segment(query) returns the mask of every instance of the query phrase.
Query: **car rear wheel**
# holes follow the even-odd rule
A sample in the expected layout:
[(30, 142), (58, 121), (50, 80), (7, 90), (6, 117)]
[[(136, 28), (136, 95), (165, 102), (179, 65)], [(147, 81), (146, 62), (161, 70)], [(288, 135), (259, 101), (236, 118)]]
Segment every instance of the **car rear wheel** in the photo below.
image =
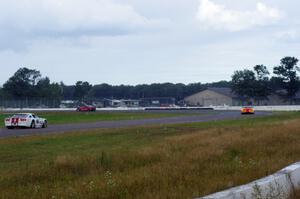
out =
[(45, 121), (42, 127), (43, 128), (47, 128), (47, 121)]
[(31, 128), (36, 128), (35, 122), (33, 120), (30, 127)]

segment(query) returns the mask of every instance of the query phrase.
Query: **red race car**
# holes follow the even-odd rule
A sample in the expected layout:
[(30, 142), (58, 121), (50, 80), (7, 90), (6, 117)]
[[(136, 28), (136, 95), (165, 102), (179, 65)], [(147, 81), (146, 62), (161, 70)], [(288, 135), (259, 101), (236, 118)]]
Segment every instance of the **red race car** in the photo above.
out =
[(91, 112), (96, 111), (96, 107), (95, 106), (85, 105), (83, 106), (81, 106), (77, 107), (76, 111), (83, 112)]
[(255, 112), (254, 108), (252, 107), (242, 107), (241, 112), (241, 114), (254, 114)]

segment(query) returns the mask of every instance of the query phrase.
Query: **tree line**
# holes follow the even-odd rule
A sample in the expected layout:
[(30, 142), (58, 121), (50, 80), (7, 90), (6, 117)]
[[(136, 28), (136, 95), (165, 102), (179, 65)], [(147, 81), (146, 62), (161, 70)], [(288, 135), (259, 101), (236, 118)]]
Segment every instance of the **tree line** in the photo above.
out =
[(231, 87), (233, 92), (239, 96), (247, 100), (254, 99), (255, 101), (266, 100), (271, 93), (276, 94), (280, 96), (286, 100), (289, 100), (292, 104), (292, 102), (300, 88), (300, 84), (298, 72), (300, 71), (298, 65), (298, 59), (294, 57), (285, 57), (280, 60), (280, 65), (273, 67), (273, 76), (271, 76), (266, 66), (262, 65), (257, 65), (253, 67), (253, 70), (247, 69), (235, 71), (232, 76)]
[(87, 82), (78, 81), (75, 85), (71, 86), (63, 86), (63, 99), (78, 99), (76, 100), (84, 99), (92, 100), (93, 99), (101, 99), (105, 98), (112, 99), (136, 99), (156, 97), (174, 97), (177, 101), (181, 100), (185, 97), (193, 94), (200, 91), (204, 90), (209, 87), (229, 87), (231, 82), (223, 81), (217, 82), (204, 84), (198, 83), (192, 83), (187, 85), (180, 83), (176, 84), (170, 83), (162, 83), (146, 84), (142, 84), (134, 86), (130, 85), (110, 85), (105, 83), (96, 85), (92, 85)]
[(8, 79), (0, 90), (0, 95), (1, 99), (8, 99), (21, 100), (41, 98), (55, 100), (72, 100), (87, 101), (106, 98), (111, 99), (135, 99), (155, 97), (173, 97), (177, 100), (181, 100), (185, 97), (210, 87), (230, 87), (230, 82), (226, 81), (222, 81), (211, 83), (202, 84), (202, 83), (181, 84), (167, 83), (142, 84), (134, 86), (130, 85), (112, 85), (104, 83), (102, 84), (93, 85), (86, 81), (77, 81), (75, 85), (66, 85), (62, 82), (59, 83), (50, 81), (49, 77), (43, 77), (40, 71), (24, 67), (17, 70), (13, 76)]
[(5, 83), (1, 89), (0, 87), (0, 97), (7, 99), (15, 99), (19, 100), (27, 98), (38, 98), (59, 99), (62, 94), (62, 90), (60, 84), (56, 83), (51, 83), (49, 77), (42, 77), (41, 73), (37, 70), (24, 67), (16, 71), (13, 76), (8, 79)]
[(300, 89), (298, 59), (294, 57), (285, 57), (280, 60), (280, 65), (273, 67), (273, 75), (272, 77), (266, 66), (262, 65), (253, 66), (253, 70), (247, 69), (235, 71), (232, 76), (231, 81), (222, 81), (204, 84), (200, 83), (183, 84), (165, 83), (143, 84), (134, 86), (130, 85), (119, 85), (101, 84), (93, 85), (86, 81), (77, 81), (75, 85), (66, 85), (62, 82), (51, 82), (48, 77), (43, 77), (39, 70), (24, 67), (17, 70), (12, 77), (9, 78), (0, 89), (0, 99), (12, 99), (16, 100), (35, 99), (63, 100), (71, 100), (88, 101), (105, 98), (114, 99), (135, 99), (157, 97), (174, 97), (177, 101), (181, 100), (185, 97), (204, 90), (209, 87), (231, 87), (233, 92), (245, 100), (253, 99), (257, 101), (265, 99), (272, 93), (277, 93), (287, 100), (292, 100)]

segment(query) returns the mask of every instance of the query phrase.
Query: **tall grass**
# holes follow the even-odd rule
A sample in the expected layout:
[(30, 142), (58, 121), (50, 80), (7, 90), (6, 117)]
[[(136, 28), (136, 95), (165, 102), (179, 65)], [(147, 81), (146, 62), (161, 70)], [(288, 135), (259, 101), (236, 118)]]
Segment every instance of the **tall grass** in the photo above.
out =
[(295, 192), (291, 197), (291, 199), (299, 199), (300, 197), (300, 190), (296, 190)]
[(174, 125), (151, 127), (108, 130), (97, 130), (89, 132), (64, 135), (56, 135), (37, 137), (12, 138), (0, 140), (0, 198), (103, 198), (107, 199), (124, 198), (155, 198), (190, 198), (197, 197), (249, 182), (270, 174), (292, 163), (300, 160), (300, 117), (298, 113), (277, 115), (266, 118), (184, 125)]

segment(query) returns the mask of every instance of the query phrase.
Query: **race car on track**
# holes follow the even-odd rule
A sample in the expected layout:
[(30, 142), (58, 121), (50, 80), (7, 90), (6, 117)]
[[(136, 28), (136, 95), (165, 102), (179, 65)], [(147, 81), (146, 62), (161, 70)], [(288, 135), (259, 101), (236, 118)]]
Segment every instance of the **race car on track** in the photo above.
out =
[(47, 120), (45, 118), (41, 118), (34, 114), (30, 113), (18, 113), (14, 115), (5, 119), (5, 127), (9, 129), (12, 129), (17, 127), (32, 128), (46, 128), (48, 123), (47, 124)]
[(95, 106), (85, 105), (83, 106), (81, 106), (77, 107), (76, 111), (83, 112), (89, 112), (96, 111), (96, 107)]
[(241, 114), (254, 114), (255, 112), (253, 107), (242, 107), (241, 112)]

